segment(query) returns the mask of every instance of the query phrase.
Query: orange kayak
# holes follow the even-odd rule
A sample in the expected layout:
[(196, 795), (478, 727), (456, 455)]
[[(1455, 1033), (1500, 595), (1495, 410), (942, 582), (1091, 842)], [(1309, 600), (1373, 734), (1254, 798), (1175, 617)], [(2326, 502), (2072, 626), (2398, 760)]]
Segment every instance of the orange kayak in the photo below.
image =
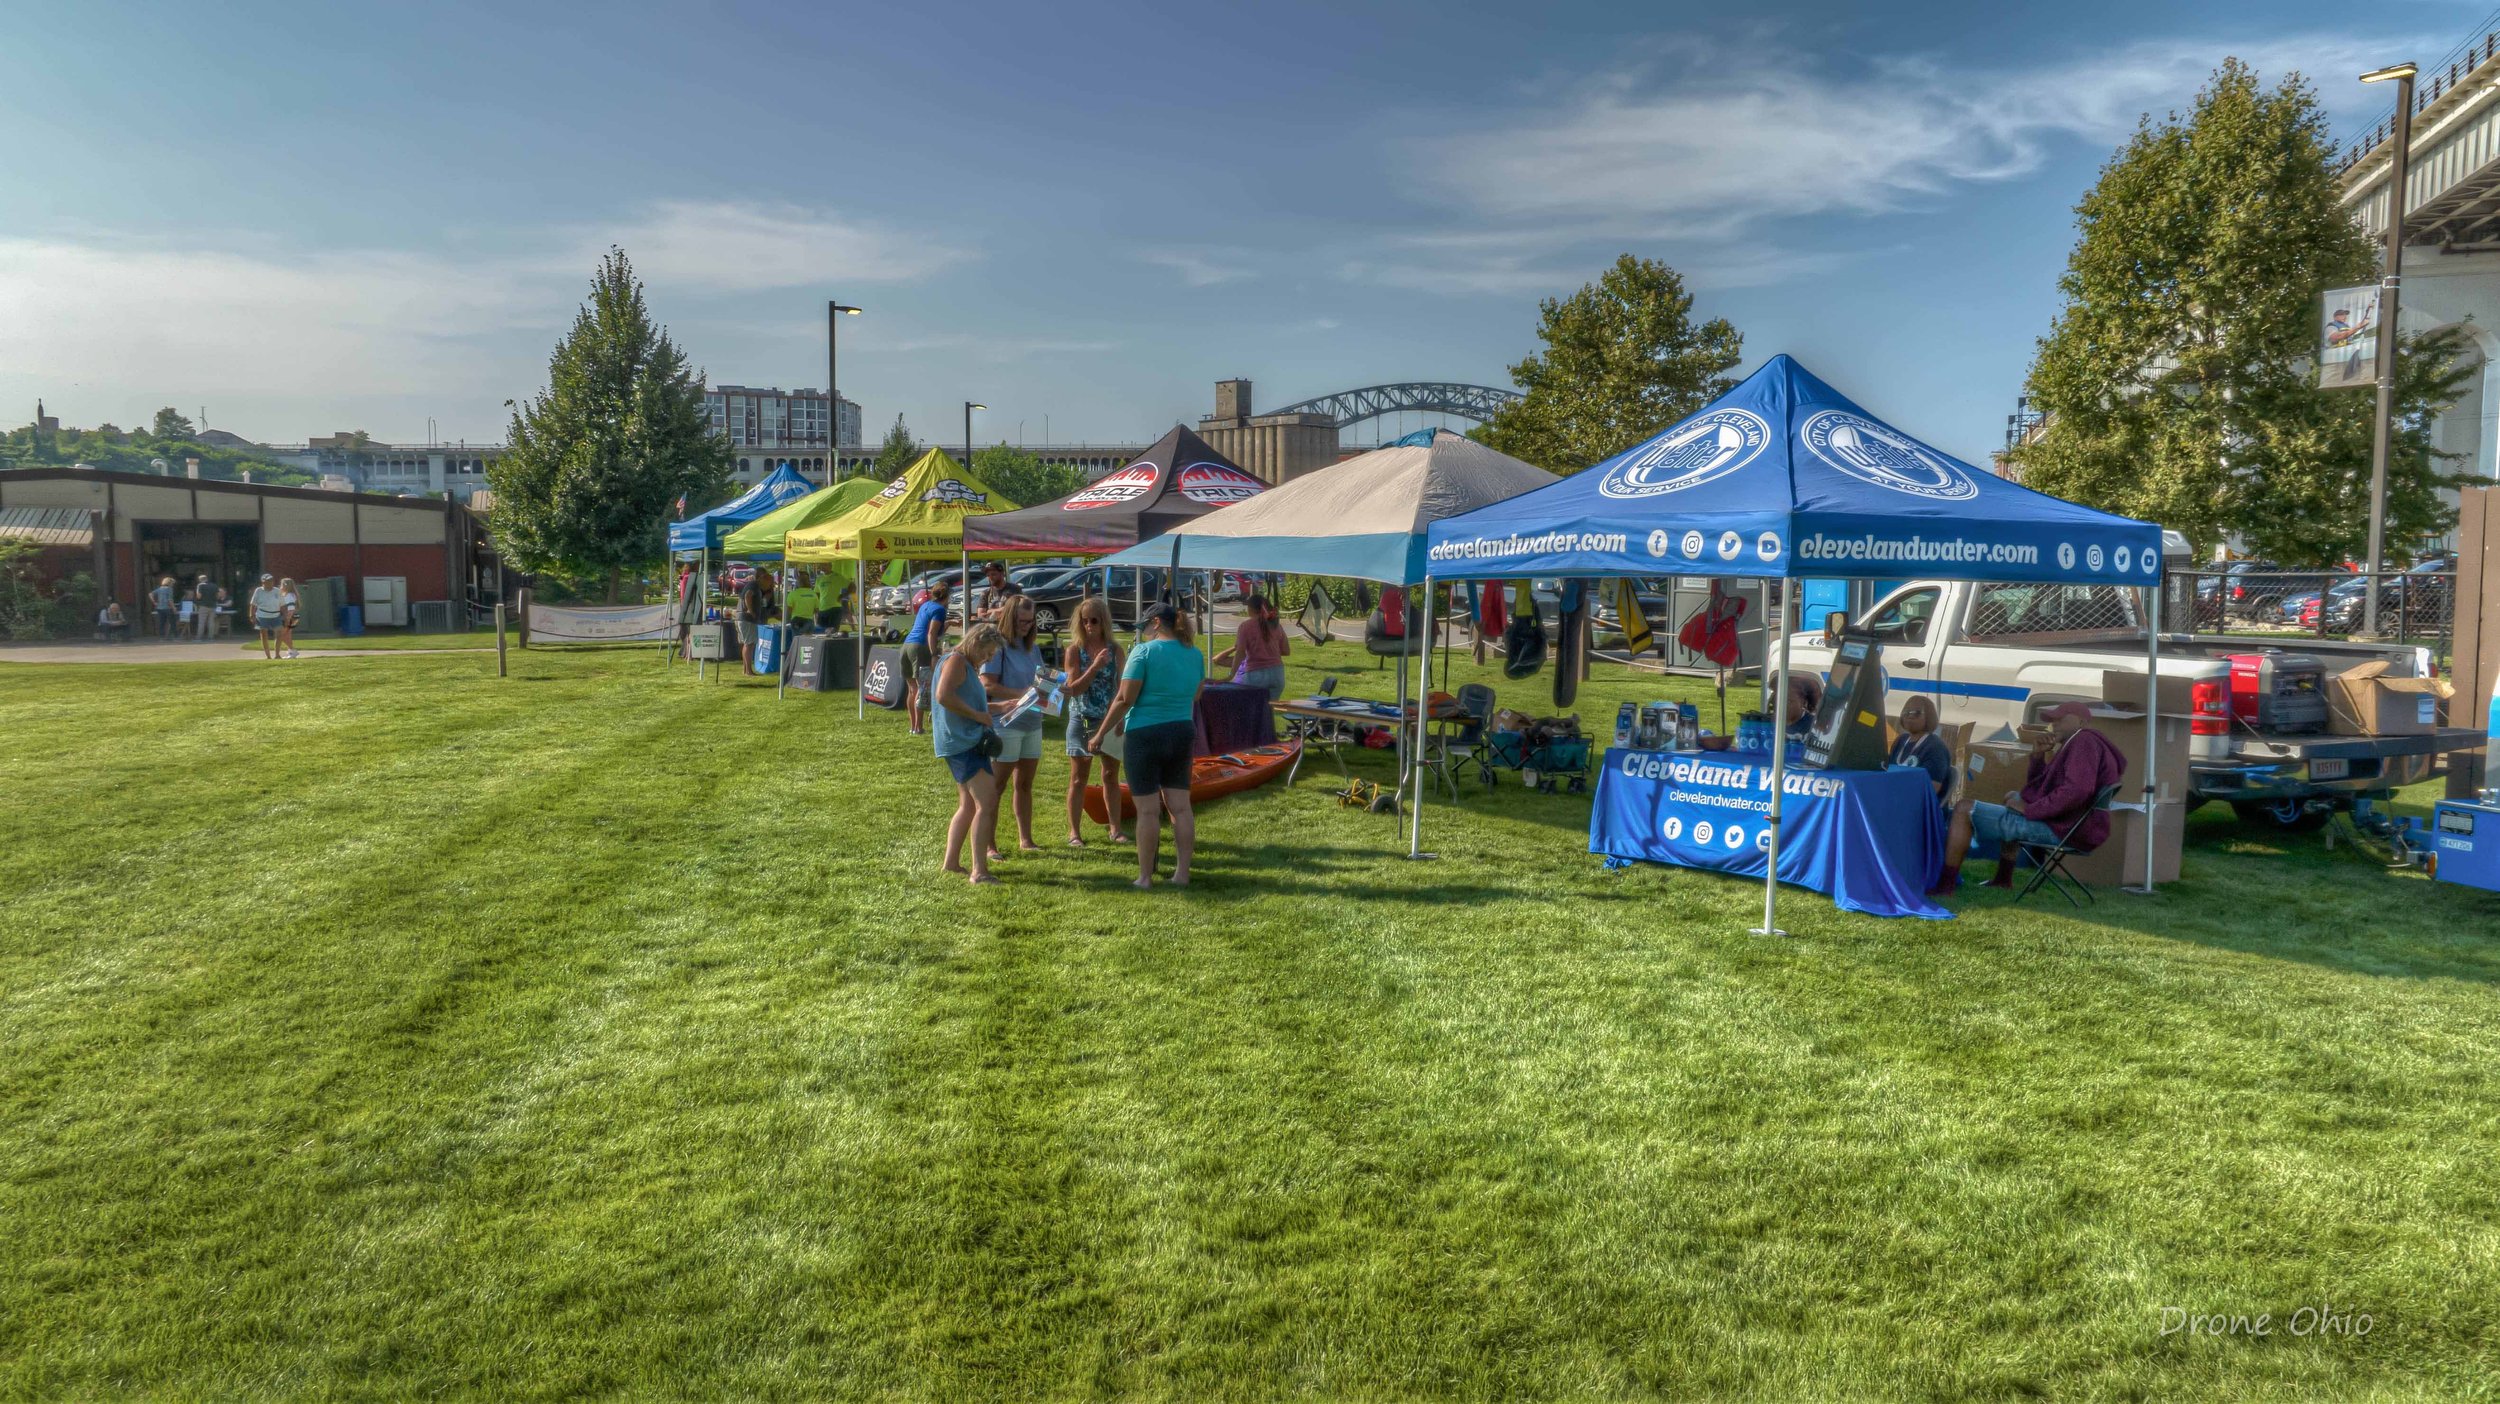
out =
[[(1257, 787), (1285, 774), (1299, 755), (1302, 743), (1298, 739), (1212, 756), (1200, 757), (1193, 760), (1190, 791), (1193, 807), (1212, 799)], [(1083, 801), (1086, 813), (1096, 822), (1107, 822), (1103, 786), (1096, 784), (1086, 788)], [(1119, 787), (1123, 822), (1135, 818), (1136, 808), (1127, 784)]]

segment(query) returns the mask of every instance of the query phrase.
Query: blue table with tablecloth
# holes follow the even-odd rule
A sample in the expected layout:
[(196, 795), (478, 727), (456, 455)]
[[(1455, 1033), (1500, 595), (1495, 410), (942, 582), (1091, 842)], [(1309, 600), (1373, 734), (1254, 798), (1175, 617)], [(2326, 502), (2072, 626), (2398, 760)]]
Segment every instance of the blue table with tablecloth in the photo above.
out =
[[(1823, 771), (1791, 766), (1786, 775), (1779, 880), (1829, 894), (1844, 909), (1878, 915), (1949, 919), (1952, 914), (1925, 895), (1941, 871), (1946, 821), (1925, 771)], [(1609, 749), (1600, 770), (1590, 826), (1590, 851), (1614, 862), (1653, 861), (1760, 878), (1766, 866), (1772, 758), (1767, 752), (1646, 751)]]

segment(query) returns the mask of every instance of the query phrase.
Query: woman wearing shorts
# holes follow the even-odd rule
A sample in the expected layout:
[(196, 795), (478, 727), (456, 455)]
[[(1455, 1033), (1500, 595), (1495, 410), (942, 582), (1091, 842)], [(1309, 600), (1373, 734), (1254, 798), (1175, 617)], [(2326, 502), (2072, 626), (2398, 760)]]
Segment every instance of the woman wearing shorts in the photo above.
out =
[(947, 621), (947, 585), (942, 581), (932, 586), (916, 607), (913, 621), (904, 639), (902, 658), (907, 690), (906, 708), (912, 735), (921, 734), (928, 695), (927, 684), (931, 661), (942, 648)]
[[(1098, 595), (1088, 595), (1079, 605), (1074, 618), (1074, 640), (1065, 649), (1062, 665), (1068, 675), (1069, 714), (1065, 748), (1072, 764), (1066, 799), (1070, 848), (1086, 847), (1082, 834), (1083, 798), (1094, 759), (1090, 741), (1112, 708), (1124, 656), (1113, 638), (1113, 625), (1106, 600)], [(1116, 797), (1119, 786), (1119, 763), (1110, 749), (1119, 739), (1110, 737), (1100, 758), (1105, 796)], [(1106, 804), (1107, 836), (1114, 844), (1127, 841), (1118, 804)]]
[(1273, 604), (1260, 594), (1253, 593), (1245, 600), (1245, 616), (1237, 630), (1235, 647), (1218, 654), (1214, 662), (1218, 668), (1232, 668), (1232, 682), (1265, 689), (1271, 702), (1281, 698), (1285, 682), (1284, 657), (1290, 654), (1291, 645)]
[[(991, 712), (977, 672), (1004, 642), (995, 626), (983, 625), (970, 629), (961, 644), (938, 664), (929, 687), (935, 754), (946, 763), (958, 787), (960, 802), (948, 825), (942, 871), (967, 875), (972, 884), (994, 884), (997, 880), (990, 872), (987, 836), (995, 830), (997, 782), (990, 757), (982, 753), (982, 741), (990, 734)], [(969, 871), (962, 861), (967, 839), (973, 840)]]
[[(1012, 706), (1033, 686), (1045, 662), (1037, 642), (1037, 608), (1029, 598), (1013, 595), (1002, 606), (996, 623), (1006, 636), (1003, 644), (983, 665), (980, 673), (992, 703)], [(1040, 851), (1033, 834), (1033, 787), (1043, 746), (1045, 716), (1037, 706), (1012, 722), (998, 727), (1002, 748), (995, 761), (1001, 789), (1010, 794), (1021, 851)], [(996, 848), (994, 831), (990, 837), (992, 850)]]
[(1196, 701), (1205, 679), (1206, 658), (1193, 644), (1185, 614), (1168, 602), (1150, 612), (1148, 636), (1128, 657), (1113, 708), (1093, 736), (1093, 749), (1099, 755), (1107, 737), (1125, 723), (1124, 759), (1138, 814), (1139, 889), (1151, 888), (1155, 876), (1161, 812), (1168, 809), (1172, 816), (1176, 859), (1171, 885), (1188, 886), (1194, 845), (1194, 820), (1190, 796)]
[(282, 578), (279, 583), (281, 602), (281, 616), (278, 642), (281, 654), (287, 658), (299, 658), (301, 653), (295, 646), (294, 636), (300, 617), (300, 596), (293, 578)]
[(283, 596), (271, 574), (263, 573), (248, 599), (249, 612), (266, 660), (279, 658), (277, 639), (284, 619)]

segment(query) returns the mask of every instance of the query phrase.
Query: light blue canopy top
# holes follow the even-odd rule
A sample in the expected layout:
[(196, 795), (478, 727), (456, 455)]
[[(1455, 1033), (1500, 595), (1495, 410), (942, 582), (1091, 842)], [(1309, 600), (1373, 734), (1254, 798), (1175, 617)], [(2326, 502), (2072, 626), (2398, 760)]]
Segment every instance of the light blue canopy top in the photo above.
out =
[(1957, 579), (2151, 585), (2161, 574), (2160, 528), (2051, 497), (1966, 464), (1885, 424), (1782, 353), (1707, 407), (1638, 445), (1545, 488), (1430, 524), (1427, 555), (1434, 578), (1514, 578), (1546, 576), (1944, 577)]
[(731, 501), (669, 525), (668, 544), (670, 552), (695, 552), (719, 547), (723, 539), (732, 531), (818, 489), (784, 462), (746, 493)]

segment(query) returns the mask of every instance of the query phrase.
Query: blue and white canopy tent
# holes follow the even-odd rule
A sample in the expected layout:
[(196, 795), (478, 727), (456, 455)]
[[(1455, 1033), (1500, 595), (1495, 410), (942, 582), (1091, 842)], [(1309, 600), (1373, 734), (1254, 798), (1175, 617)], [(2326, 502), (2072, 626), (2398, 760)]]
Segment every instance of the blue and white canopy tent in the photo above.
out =
[(750, 490), (731, 501), (668, 525), (668, 548), (672, 559), (700, 561), (691, 601), (673, 602), (676, 609), (698, 609), (709, 593), (711, 557), (731, 532), (819, 490), (784, 461)]
[[(2150, 605), (2147, 654), (2158, 654), (2161, 528), (2050, 497), (1966, 464), (1882, 422), (1783, 353), (1702, 410), (1642, 443), (1546, 488), (1430, 525), (1427, 550), (1429, 578), (1606, 577), (1687, 574), (1789, 579), (1919, 575), (1990, 581), (2099, 584), (2144, 588)], [(1780, 801), (1786, 766), (1786, 708), (1775, 707), (1774, 779), (1763, 932), (1775, 933)], [(1775, 697), (1785, 696), (1796, 591), (1783, 591)], [(1420, 793), (1412, 845), (1420, 844)]]

